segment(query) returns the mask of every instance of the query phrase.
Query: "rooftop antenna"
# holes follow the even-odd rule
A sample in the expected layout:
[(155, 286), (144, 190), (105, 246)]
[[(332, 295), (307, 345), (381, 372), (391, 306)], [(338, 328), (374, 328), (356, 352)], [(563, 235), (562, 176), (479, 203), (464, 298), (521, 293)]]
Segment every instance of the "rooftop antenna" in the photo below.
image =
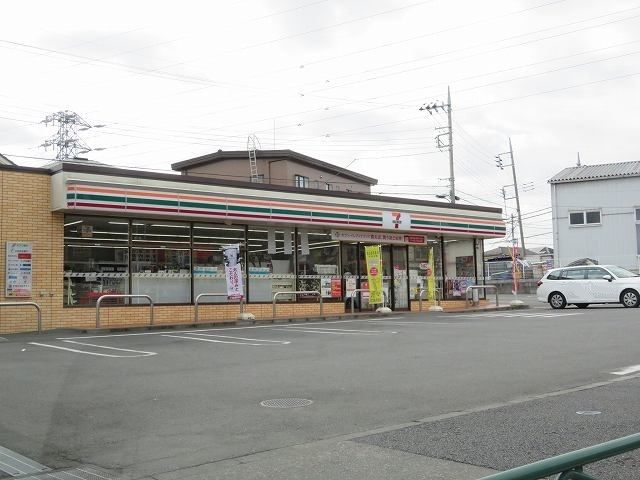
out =
[(577, 152), (577, 162), (576, 166), (579, 167), (581, 166), (581, 163), (580, 154), (581, 153)]
[(248, 135), (247, 144), (247, 149), (249, 157), (250, 175), (250, 181), (253, 183), (262, 183), (258, 174), (257, 163), (256, 150), (261, 147), (259, 140), (255, 134)]

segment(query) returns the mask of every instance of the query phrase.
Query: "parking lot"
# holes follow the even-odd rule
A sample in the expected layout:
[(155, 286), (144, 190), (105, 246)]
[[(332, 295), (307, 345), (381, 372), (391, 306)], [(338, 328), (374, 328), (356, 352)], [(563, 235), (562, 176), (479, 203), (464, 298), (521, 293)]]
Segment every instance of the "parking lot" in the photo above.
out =
[[(2, 402), (0, 413), (0, 445), (53, 469), (91, 464), (123, 477), (167, 479), (182, 478), (331, 478), (348, 472), (349, 478), (477, 478), (488, 472), (640, 430), (636, 413), (640, 403), (639, 310), (608, 307), (554, 311), (543, 305), (521, 311), (450, 314), (396, 314), (379, 318), (195, 329), (173, 329), (89, 335), (70, 332), (14, 336), (0, 343)], [(452, 432), (443, 420), (459, 422), (455, 427), (469, 443), (444, 441)], [(503, 429), (506, 417), (530, 428)], [(629, 466), (619, 465), (611, 478), (622, 478)], [(578, 411), (601, 411), (599, 416), (576, 416)], [(512, 445), (539, 446), (514, 453)], [(298, 400), (298, 408), (271, 408), (263, 405), (290, 406)], [(472, 439), (482, 438), (482, 449)]]

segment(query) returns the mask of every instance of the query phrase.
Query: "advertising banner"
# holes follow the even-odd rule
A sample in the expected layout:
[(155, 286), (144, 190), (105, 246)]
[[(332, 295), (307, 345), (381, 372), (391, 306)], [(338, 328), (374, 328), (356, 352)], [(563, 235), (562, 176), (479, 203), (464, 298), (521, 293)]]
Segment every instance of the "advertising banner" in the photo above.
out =
[(370, 296), (369, 301), (370, 304), (383, 304), (383, 287), (382, 270), (381, 245), (372, 245), (370, 246), (365, 246), (365, 254), (367, 269), (368, 280)]
[(429, 300), (435, 301), (436, 292), (435, 277), (435, 268), (433, 246), (429, 250), (428, 262), (427, 275), (427, 286), (428, 296)]
[(28, 242), (6, 242), (6, 291), (5, 293), (6, 297), (31, 297), (32, 291), (32, 244)]
[(244, 291), (240, 255), (240, 244), (234, 244), (230, 245), (222, 246), (225, 268), (225, 273), (227, 289), (227, 294), (229, 298), (239, 299), (244, 297)]

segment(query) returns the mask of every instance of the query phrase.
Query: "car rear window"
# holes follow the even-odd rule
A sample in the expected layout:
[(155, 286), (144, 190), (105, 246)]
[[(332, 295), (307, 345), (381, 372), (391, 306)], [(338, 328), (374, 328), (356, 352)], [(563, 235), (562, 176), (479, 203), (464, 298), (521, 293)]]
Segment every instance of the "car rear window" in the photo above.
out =
[(557, 280), (560, 278), (559, 275), (559, 271), (555, 271), (557, 272), (550, 272), (547, 276), (547, 280)]

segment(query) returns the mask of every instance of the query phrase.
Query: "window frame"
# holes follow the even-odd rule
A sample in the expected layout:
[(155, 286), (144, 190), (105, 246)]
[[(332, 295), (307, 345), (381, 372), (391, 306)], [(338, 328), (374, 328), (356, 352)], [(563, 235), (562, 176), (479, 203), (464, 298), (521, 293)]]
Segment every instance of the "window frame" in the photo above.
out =
[(306, 176), (297, 174), (295, 174), (294, 177), (294, 185), (298, 188), (306, 188), (308, 189), (310, 185), (310, 178)]
[[(600, 209), (585, 209), (583, 210), (573, 210), (568, 212), (568, 220), (570, 228), (579, 227), (602, 226), (602, 213)], [(598, 212), (598, 222), (587, 222), (587, 214)], [(581, 214), (582, 219), (582, 223), (571, 223), (571, 216), (575, 214)]]

